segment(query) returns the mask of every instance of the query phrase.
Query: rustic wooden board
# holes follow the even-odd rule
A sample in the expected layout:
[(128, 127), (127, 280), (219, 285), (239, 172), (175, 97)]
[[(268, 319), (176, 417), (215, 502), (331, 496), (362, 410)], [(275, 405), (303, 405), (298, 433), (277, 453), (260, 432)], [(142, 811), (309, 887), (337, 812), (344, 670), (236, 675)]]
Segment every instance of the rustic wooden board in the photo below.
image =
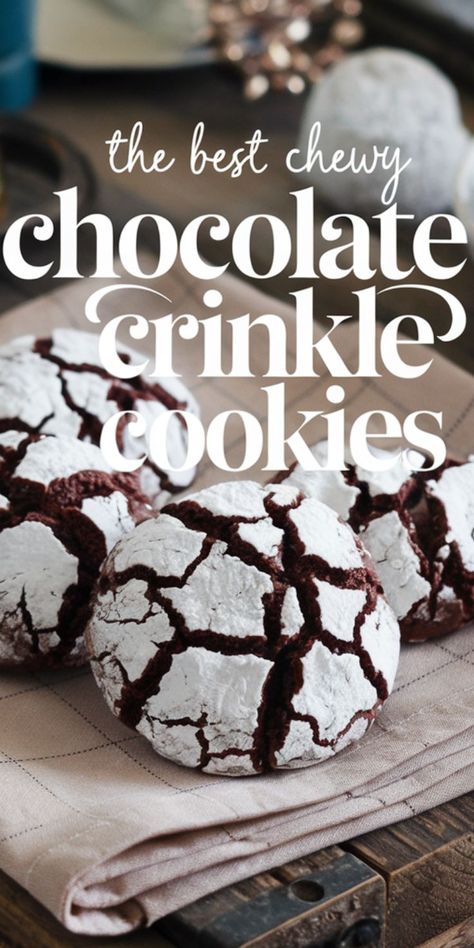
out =
[(336, 846), (217, 892), (173, 914), (161, 922), (160, 929), (166, 932), (179, 948), (249, 948), (257, 945), (262, 948), (306, 948), (365, 945), (374, 948), (382, 948), (384, 941), (385, 886), (382, 878), (357, 858)]
[(471, 948), (474, 944), (474, 918), (471, 918), (441, 935), (434, 938), (418, 947), (420, 948)]
[(410, 819), (365, 835), (351, 842), (347, 848), (378, 871), (387, 881), (387, 910), (386, 948), (412, 948), (470, 918), (474, 913), (474, 792)]

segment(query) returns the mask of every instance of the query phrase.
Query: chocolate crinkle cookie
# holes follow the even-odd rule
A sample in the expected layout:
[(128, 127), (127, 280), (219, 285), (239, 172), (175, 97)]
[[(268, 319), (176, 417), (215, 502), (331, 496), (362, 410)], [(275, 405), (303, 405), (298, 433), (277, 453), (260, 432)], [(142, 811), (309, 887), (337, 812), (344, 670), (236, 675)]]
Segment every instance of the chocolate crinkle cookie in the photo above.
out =
[[(414, 641), (456, 630), (474, 618), (474, 456), (465, 463), (449, 460), (439, 469), (421, 476), (422, 495), (412, 512), (419, 542), (428, 559), (432, 589), (431, 597), (428, 602), (421, 602), (414, 611), (407, 632), (407, 638)], [(428, 628), (428, 636), (422, 633)]]
[(106, 464), (98, 447), (71, 438), (30, 435), (24, 432), (8, 431), (0, 434), (0, 668), (25, 666), (31, 669), (82, 664), (88, 658), (82, 633), (89, 616), (91, 591), (105, 557), (119, 539), (152, 512), (141, 493), (136, 474), (114, 474)]
[[(148, 379), (138, 376), (131, 380), (118, 380), (109, 375), (102, 366), (99, 356), (97, 335), (73, 329), (56, 329), (49, 338), (21, 337), (0, 348), (0, 430), (22, 430), (27, 432), (70, 436), (98, 444), (103, 424), (118, 411), (137, 411), (145, 419), (148, 432), (153, 421), (165, 411), (186, 410), (198, 414), (198, 407), (192, 395), (178, 379)], [(141, 487), (155, 507), (160, 507), (177, 491), (187, 487), (194, 479), (195, 471), (169, 472), (160, 470), (148, 459), (140, 470)], [(179, 414), (170, 419), (168, 430), (168, 455), (174, 469), (182, 465), (187, 453), (187, 430)], [(118, 431), (119, 447), (128, 458), (141, 458), (147, 449), (144, 438), (130, 438), (126, 424)], [(118, 351), (123, 363), (141, 364), (144, 356), (124, 346), (119, 346)]]
[(368, 556), (352, 530), (328, 506), (305, 496), (295, 487), (240, 481), (216, 485), (169, 506), (155, 519), (142, 524), (118, 545), (104, 564), (87, 633), (94, 673), (111, 709), (122, 721), (148, 738), (156, 751), (175, 762), (215, 774), (238, 776), (306, 766), (331, 757), (365, 733), (393, 686), (399, 655), (399, 629), (395, 618), (383, 595)]
[[(280, 483), (294, 484), (311, 496), (322, 498), (346, 520), (360, 536), (365, 547), (372, 557), (386, 595), (400, 623), (402, 641), (419, 642), (456, 631), (474, 617), (474, 458), (464, 463), (449, 460), (438, 471), (415, 473), (400, 459), (388, 471), (370, 472), (348, 462), (346, 471), (304, 471), (298, 465), (276, 477)], [(312, 451), (322, 466), (327, 458), (327, 442), (321, 442)], [(423, 466), (424, 456), (409, 451), (408, 460), (417, 469)], [(390, 460), (391, 453), (378, 450), (373, 452), (376, 458)]]

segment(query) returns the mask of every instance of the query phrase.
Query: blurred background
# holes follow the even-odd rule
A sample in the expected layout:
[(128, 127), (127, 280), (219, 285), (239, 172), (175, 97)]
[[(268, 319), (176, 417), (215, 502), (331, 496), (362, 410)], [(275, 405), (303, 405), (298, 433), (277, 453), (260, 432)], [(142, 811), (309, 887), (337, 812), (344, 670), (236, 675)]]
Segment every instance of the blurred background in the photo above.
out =
[[(374, 144), (400, 146), (413, 163), (399, 197), (401, 209), (420, 219), (428, 214), (456, 209), (474, 239), (474, 162), (471, 136), (474, 130), (474, 0), (35, 0), (0, 4), (0, 144), (3, 154), (1, 231), (25, 208), (47, 208), (54, 214), (52, 191), (78, 183), (83, 209), (106, 210), (118, 225), (134, 214), (160, 210), (180, 228), (197, 214), (214, 211), (225, 214), (233, 225), (249, 213), (274, 213), (292, 225), (294, 203), (288, 192), (314, 182), (318, 197), (315, 225), (333, 208), (357, 211), (369, 219), (380, 207), (380, 182), (313, 176), (300, 182), (285, 171), (284, 156), (297, 142), (304, 142), (313, 121), (322, 121), (327, 152), (354, 146), (367, 154)], [(270, 141), (266, 154), (270, 168), (258, 177), (247, 170), (239, 180), (209, 171), (197, 178), (189, 172), (189, 146), (194, 125), (205, 121), (205, 145), (209, 154), (221, 147), (232, 153), (259, 127)], [(150, 162), (154, 151), (162, 147), (177, 160), (166, 176), (136, 171), (115, 176), (109, 169), (105, 141), (118, 128), (126, 137), (138, 119), (144, 126), (142, 145)], [(4, 309), (21, 293), (30, 292), (2, 273), (0, 307)], [(322, 280), (318, 284), (320, 312), (334, 311), (334, 286)], [(473, 270), (469, 267), (460, 278), (455, 292), (470, 307)], [(265, 289), (282, 298), (290, 291), (286, 274), (265, 283)], [(453, 358), (472, 369), (472, 352), (463, 340), (452, 351)], [(257, 248), (263, 273), (271, 250), (263, 237)], [(210, 240), (206, 249), (213, 260), (227, 257), (225, 243), (218, 251)], [(87, 267), (87, 237), (83, 238), (83, 255)], [(358, 288), (349, 278), (345, 293)], [(387, 308), (380, 318), (393, 315)]]

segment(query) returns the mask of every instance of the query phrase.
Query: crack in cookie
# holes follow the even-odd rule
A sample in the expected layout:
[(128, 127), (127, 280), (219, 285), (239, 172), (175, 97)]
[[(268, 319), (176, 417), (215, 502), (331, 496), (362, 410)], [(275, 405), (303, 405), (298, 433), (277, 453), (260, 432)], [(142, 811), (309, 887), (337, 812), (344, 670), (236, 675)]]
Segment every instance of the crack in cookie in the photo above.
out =
[[(390, 470), (373, 473), (348, 462), (346, 471), (304, 471), (296, 465), (276, 477), (277, 482), (297, 486), (311, 496), (323, 499), (347, 521), (360, 536), (374, 563), (388, 600), (400, 622), (402, 641), (417, 642), (456, 631), (474, 617), (474, 465), (471, 460), (463, 464), (450, 459), (436, 471), (411, 473), (400, 459)], [(312, 449), (316, 458), (323, 467), (327, 459), (327, 443), (321, 442)], [(378, 450), (375, 456), (389, 461), (394, 455)], [(421, 455), (416, 455), (416, 462), (425, 461)]]
[(167, 506), (156, 519), (144, 523), (118, 544), (103, 566), (87, 634), (93, 671), (111, 709), (125, 723), (142, 733), (159, 753), (182, 764), (218, 774), (241, 775), (305, 766), (329, 757), (365, 732), (393, 687), (399, 652), (399, 625), (383, 597), (377, 575), (360, 541), (330, 508), (293, 487), (240, 481), (216, 485)]
[(70, 438), (32, 435), (14, 431), (0, 433), (0, 494), (4, 501), (0, 506), (0, 666), (38, 668), (81, 664), (88, 660), (83, 635), (89, 615), (91, 592), (104, 559), (118, 540), (151, 512), (141, 492), (136, 474), (114, 474), (105, 462), (99, 447)]
[[(178, 379), (156, 380), (138, 376), (130, 381), (118, 380), (109, 375), (101, 365), (98, 349), (98, 336), (74, 329), (56, 329), (50, 338), (21, 337), (0, 348), (0, 431), (12, 430), (74, 437), (99, 445), (103, 424), (118, 411), (141, 412), (150, 423), (165, 411), (187, 410), (198, 414), (198, 407), (193, 397)], [(187, 452), (187, 429), (180, 414), (171, 417), (167, 438), (168, 454), (172, 467), (178, 469), (177, 473), (162, 471), (148, 458), (140, 471), (141, 489), (158, 509), (172, 494), (188, 486), (194, 478), (195, 470), (179, 471)], [(122, 418), (117, 433), (118, 448), (129, 458), (138, 458), (147, 453), (144, 439), (132, 439)], [(126, 364), (140, 363), (141, 357), (131, 349), (119, 347), (119, 354)]]

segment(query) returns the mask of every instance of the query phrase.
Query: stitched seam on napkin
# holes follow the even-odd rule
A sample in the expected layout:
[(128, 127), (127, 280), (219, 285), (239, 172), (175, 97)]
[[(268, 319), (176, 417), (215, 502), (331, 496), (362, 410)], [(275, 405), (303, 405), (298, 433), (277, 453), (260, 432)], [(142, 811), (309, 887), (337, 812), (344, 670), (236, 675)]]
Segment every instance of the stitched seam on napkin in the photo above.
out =
[(39, 854), (32, 862), (25, 876), (25, 887), (29, 881), (32, 874), (39, 863), (53, 852), (69, 844), (74, 840), (91, 832), (92, 829), (96, 829), (100, 826), (111, 826), (116, 821), (103, 818), (101, 819), (96, 818), (85, 828), (69, 836), (54, 844)]
[(474, 662), (469, 659), (466, 655), (459, 656), (451, 650), (445, 645), (439, 642), (435, 642), (436, 647), (440, 650), (444, 651), (447, 654), (453, 657), (463, 661), (470, 666), (474, 668)]
[[(304, 812), (293, 817), (283, 820), (276, 819), (270, 827), (247, 831), (244, 836), (229, 835), (233, 843), (253, 842), (258, 837), (276, 828), (290, 824), (294, 824), (308, 817), (308, 812), (321, 809), (324, 813), (331, 808), (332, 802), (331, 800), (323, 809), (319, 805), (303, 807)], [(349, 799), (374, 801), (381, 806), (375, 808), (370, 812), (376, 812), (387, 807), (391, 808), (401, 805), (407, 806), (412, 816), (419, 812), (410, 801), (416, 798), (427, 789), (425, 788), (413, 790), (407, 798), (403, 798), (390, 803), (370, 792), (354, 794), (349, 791), (343, 794)], [(198, 848), (193, 848), (193, 855), (199, 855), (226, 845), (224, 840), (213, 839), (212, 843)], [(414, 777), (417, 772), (415, 768), (410, 774), (398, 778), (398, 782), (404, 782)], [(471, 770), (474, 765), (470, 764), (466, 767), (461, 767), (453, 771), (453, 775)], [(279, 847), (280, 842), (275, 842), (263, 847), (259, 845), (258, 853), (267, 847), (267, 849)], [(302, 834), (292, 837), (292, 843), (311, 834), (303, 832)], [(156, 864), (156, 860), (140, 867), (140, 872)], [(459, 757), (459, 750), (449, 755), (445, 755), (444, 759)], [(246, 858), (247, 854), (242, 857), (229, 855), (227, 862), (236, 858)], [(121, 873), (111, 878), (115, 880), (123, 877), (127, 873)], [(437, 786), (445, 781), (444, 776), (440, 781), (436, 781), (432, 786)], [(391, 780), (380, 788), (382, 792), (385, 786), (391, 787)], [(469, 745), (463, 751), (474, 748), (474, 743)], [(344, 822), (351, 822), (354, 818), (353, 814)], [(429, 762), (423, 769), (433, 766), (433, 762)], [(332, 827), (328, 826), (324, 828), (327, 831)], [(175, 880), (169, 879), (168, 884)], [(173, 861), (172, 857), (166, 861)], [(311, 832), (317, 832), (317, 828)]]
[[(346, 791), (343, 795), (349, 799), (362, 800), (366, 799), (376, 801), (385, 807), (407, 802), (406, 797), (396, 801), (396, 804), (388, 803), (381, 797), (376, 796), (372, 794), (363, 792), (357, 793)], [(296, 810), (291, 818), (279, 821), (273, 824), (279, 828), (288, 824), (297, 822), (308, 817), (308, 811), (313, 808), (309, 807), (301, 807), (306, 811), (300, 814)], [(417, 772), (415, 769), (412, 773), (398, 778), (396, 783), (403, 783), (413, 778)], [(333, 802), (331, 799), (324, 808), (318, 804), (315, 808), (324, 812), (331, 808)], [(250, 839), (268, 831), (268, 827), (262, 830), (258, 829), (251, 833)], [(447, 760), (452, 757), (454, 758), (460, 754), (459, 749), (451, 754), (447, 754), (443, 756), (443, 760)], [(390, 780), (380, 788), (382, 792), (384, 788), (392, 786), (393, 781)], [(237, 837), (232, 837), (237, 843), (245, 840), (247, 836)], [(462, 753), (465, 754), (467, 750), (474, 748), (474, 742), (463, 749)], [(408, 800), (415, 796), (419, 791), (415, 790), (408, 795)], [(439, 781), (435, 782), (432, 786), (442, 782), (446, 779), (444, 777)], [(432, 767), (435, 762), (430, 762), (426, 767)], [(470, 764), (467, 769), (474, 766)], [(458, 768), (462, 770), (466, 768)]]
[(457, 420), (453, 423), (445, 434), (445, 438), (448, 438), (462, 423), (468, 415), (474, 405), (474, 397), (472, 397), (463, 412), (458, 416)]
[[(82, 835), (86, 834), (101, 825), (112, 825), (120, 819), (119, 815), (115, 820), (91, 819), (91, 824), (83, 830), (63, 840), (59, 843), (51, 847), (37, 858), (30, 868), (27, 875), (27, 881), (37, 862), (55, 850), (67, 844)], [(297, 822), (308, 817), (308, 804), (303, 804), (292, 812), (287, 819), (279, 821), (277, 817), (274, 825), (278, 827)], [(396, 804), (389, 804), (381, 798), (361, 792), (346, 791), (344, 794), (348, 799), (373, 799), (380, 803), (382, 807), (391, 806)], [(246, 840), (248, 836), (239, 836), (231, 833), (225, 826), (220, 825), (215, 828), (215, 832), (226, 836), (233, 842), (240, 843)], [(192, 850), (195, 854), (199, 854), (219, 845), (214, 837), (212, 844)], [(404, 776), (398, 778), (398, 782), (405, 782), (413, 777), (416, 771)], [(253, 838), (268, 831), (268, 827), (261, 830), (255, 830), (250, 838)], [(332, 801), (328, 801), (326, 806), (316, 805), (323, 812), (329, 809)], [(407, 805), (411, 812), (412, 808), (407, 799), (404, 798), (396, 802)], [(452, 754), (444, 755), (443, 759), (448, 759), (451, 757), (456, 757), (460, 752), (456, 751)], [(415, 717), (420, 711), (412, 713), (406, 720)], [(474, 746), (470, 744), (468, 747), (463, 749), (463, 754), (468, 749)], [(354, 748), (354, 752), (360, 749), (360, 744)], [(353, 751), (349, 751), (345, 756), (348, 757)], [(409, 797), (416, 796), (415, 790)], [(392, 782), (389, 780), (386, 786), (390, 786)], [(305, 810), (300, 815), (297, 810)], [(428, 763), (428, 767), (433, 766), (433, 763)], [(212, 831), (214, 827), (209, 828)], [(204, 832), (208, 828), (204, 828)]]
[(32, 781), (38, 785), (57, 801), (76, 813), (83, 816), (84, 812), (67, 801), (58, 796), (53, 790), (46, 785), (37, 777), (33, 774), (19, 761), (13, 758), (7, 753), (0, 749), (0, 751), (7, 760), (3, 763), (10, 763), (16, 766), (28, 776)]
[(29, 833), (42, 828), (47, 824), (42, 823), (34, 826), (29, 827), (25, 829), (11, 834), (0, 839), (0, 845), (6, 842), (28, 834)]
[[(201, 792), (203, 789), (217, 785), (214, 781), (201, 785), (197, 788), (193, 787), (185, 788), (178, 788), (141, 762), (136, 757), (123, 747), (117, 748), (133, 762), (151, 776), (167, 786), (174, 791), (173, 796), (189, 793), (198, 798), (203, 798)], [(113, 742), (106, 733), (71, 702), (56, 691), (52, 685), (48, 684), (45, 687), (60, 700), (64, 703), (112, 745)], [(239, 818), (239, 814), (228, 802), (220, 804), (227, 808), (233, 817)], [(219, 782), (220, 786), (225, 784), (225, 778)], [(157, 755), (158, 765), (161, 758)], [(132, 735), (132, 737), (138, 737), (138, 735)]]
[[(110, 747), (116, 747), (122, 743), (139, 740), (140, 735), (134, 734), (115, 741), (109, 741), (86, 748), (79, 749), (74, 751), (64, 752), (59, 754), (55, 754), (24, 758), (15, 758), (13, 762), (9, 759), (5, 760), (0, 760), (0, 766), (8, 764), (12, 762), (21, 763), (38, 762), (50, 760), (59, 760), (67, 758), (79, 756), (85, 754), (92, 753), (98, 750)], [(0, 754), (5, 753), (0, 750)]]
[[(48, 684), (47, 687), (49, 691), (74, 712), (107, 741), (112, 742), (108, 735), (86, 715), (76, 707), (73, 703), (57, 692), (51, 684)], [(128, 758), (134, 762), (138, 766), (150, 775), (172, 789), (175, 789), (174, 785), (165, 780), (164, 778), (154, 772), (122, 747), (117, 748)]]
[[(453, 665), (452, 657), (445, 662), (441, 665), (434, 668), (428, 671), (414, 679), (404, 683), (399, 686), (393, 690), (392, 694), (398, 693), (406, 688), (411, 686), (425, 679), (449, 666)], [(378, 717), (375, 721), (376, 724), (380, 723)]]
[[(413, 711), (410, 715), (395, 722), (388, 728), (380, 728), (380, 734), (372, 734), (371, 747), (377, 744), (396, 729), (404, 725), (418, 716), (429, 715), (433, 709), (440, 708), (438, 701)], [(122, 748), (124, 754), (144, 769), (147, 773), (160, 781), (175, 791), (171, 796), (176, 796), (183, 793), (190, 793), (198, 798), (199, 792), (205, 787), (201, 786), (197, 790), (193, 787), (182, 789), (178, 789), (137, 760)], [(68, 706), (77, 713), (99, 733), (108, 740), (107, 734), (94, 724), (70, 702), (55, 691), (52, 686), (48, 685), (49, 690)], [(362, 742), (346, 749), (344, 756), (346, 760), (366, 749)], [(205, 785), (206, 787), (224, 785), (228, 779), (224, 777), (220, 779), (219, 784), (213, 782)], [(459, 692), (457, 696), (473, 693), (474, 685)], [(285, 777), (296, 779), (299, 775), (297, 771), (285, 772)], [(231, 813), (239, 819), (239, 814), (226, 803)], [(326, 764), (331, 764), (335, 758), (331, 758)], [(443, 711), (447, 705), (442, 705)], [(456, 660), (460, 660), (460, 657), (456, 656)]]

